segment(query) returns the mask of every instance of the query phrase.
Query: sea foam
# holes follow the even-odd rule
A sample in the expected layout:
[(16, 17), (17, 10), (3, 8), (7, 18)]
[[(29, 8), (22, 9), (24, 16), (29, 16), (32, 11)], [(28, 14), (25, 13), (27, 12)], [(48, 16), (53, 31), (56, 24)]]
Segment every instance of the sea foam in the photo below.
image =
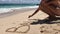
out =
[(0, 8), (0, 13), (3, 13), (8, 12), (13, 10), (11, 9), (15, 10), (13, 9), (18, 9), (29, 8), (37, 8), (39, 6), (27, 6), (25, 7), (16, 7), (12, 8), (14, 7), (10, 8)]

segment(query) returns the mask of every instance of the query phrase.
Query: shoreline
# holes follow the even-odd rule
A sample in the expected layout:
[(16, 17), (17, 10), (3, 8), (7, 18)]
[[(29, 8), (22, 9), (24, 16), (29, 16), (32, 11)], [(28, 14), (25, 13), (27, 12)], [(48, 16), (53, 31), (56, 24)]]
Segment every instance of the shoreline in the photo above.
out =
[(10, 10), (19, 9), (31, 8), (38, 8), (38, 6), (26, 6), (24, 7), (16, 7), (4, 8), (0, 8), (0, 13), (9, 12)]
[(36, 10), (38, 8), (24, 8), (20, 9), (11, 9), (10, 11), (2, 13), (0, 13), (0, 18), (1, 18), (13, 15), (26, 12), (33, 10)]

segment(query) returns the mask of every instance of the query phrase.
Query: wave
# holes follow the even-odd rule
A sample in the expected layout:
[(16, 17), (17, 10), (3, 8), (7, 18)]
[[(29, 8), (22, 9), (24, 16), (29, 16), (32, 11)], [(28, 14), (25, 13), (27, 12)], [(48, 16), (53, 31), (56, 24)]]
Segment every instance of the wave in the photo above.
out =
[(39, 6), (28, 6), (24, 7), (17, 7), (5, 8), (0, 8), (0, 13), (3, 13), (11, 11), (15, 9), (19, 9), (28, 8), (37, 8)]

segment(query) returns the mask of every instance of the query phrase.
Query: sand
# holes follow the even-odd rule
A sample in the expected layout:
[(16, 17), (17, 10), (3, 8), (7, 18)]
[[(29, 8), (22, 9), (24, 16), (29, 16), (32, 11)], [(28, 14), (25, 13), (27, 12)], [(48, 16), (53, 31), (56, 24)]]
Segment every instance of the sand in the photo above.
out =
[[(39, 13), (38, 13), (32, 17), (30, 18), (27, 17), (32, 14), (37, 8), (33, 8), (32, 10), (32, 8), (28, 9), (27, 8), (25, 9), (21, 9), (23, 10), (17, 9), (16, 9), (10, 12), (6, 13), (0, 14), (0, 34), (60, 34), (60, 28), (59, 30), (60, 26), (60, 23), (48, 24), (35, 24), (33, 25), (29, 23), (36, 22), (37, 22), (38, 19), (42, 20), (46, 18), (47, 16), (48, 18), (48, 15), (44, 13), (40, 10)], [(22, 26), (24, 27), (19, 28), (17, 27)], [(14, 29), (15, 29), (18, 28), (15, 32)], [(11, 31), (9, 32), (5, 30), (7, 30)], [(25, 32), (23, 32), (24, 30)], [(34, 20), (35, 19), (37, 20)], [(15, 28), (12, 28), (13, 27)], [(10, 29), (9, 30), (9, 28), (10, 28)], [(26, 30), (27, 30), (28, 31), (26, 31)], [(21, 31), (22, 31), (22, 32), (21, 33)]]

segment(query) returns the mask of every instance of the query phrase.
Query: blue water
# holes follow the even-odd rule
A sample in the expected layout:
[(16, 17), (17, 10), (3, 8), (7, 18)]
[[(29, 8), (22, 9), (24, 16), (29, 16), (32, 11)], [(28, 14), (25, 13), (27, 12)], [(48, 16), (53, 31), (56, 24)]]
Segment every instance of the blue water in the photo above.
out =
[(3, 13), (11, 11), (11, 9), (18, 9), (29, 8), (36, 8), (38, 6), (35, 4), (0, 4), (0, 13)]
[(22, 7), (33, 6), (38, 6), (35, 4), (0, 4), (0, 8), (11, 8), (18, 7)]

